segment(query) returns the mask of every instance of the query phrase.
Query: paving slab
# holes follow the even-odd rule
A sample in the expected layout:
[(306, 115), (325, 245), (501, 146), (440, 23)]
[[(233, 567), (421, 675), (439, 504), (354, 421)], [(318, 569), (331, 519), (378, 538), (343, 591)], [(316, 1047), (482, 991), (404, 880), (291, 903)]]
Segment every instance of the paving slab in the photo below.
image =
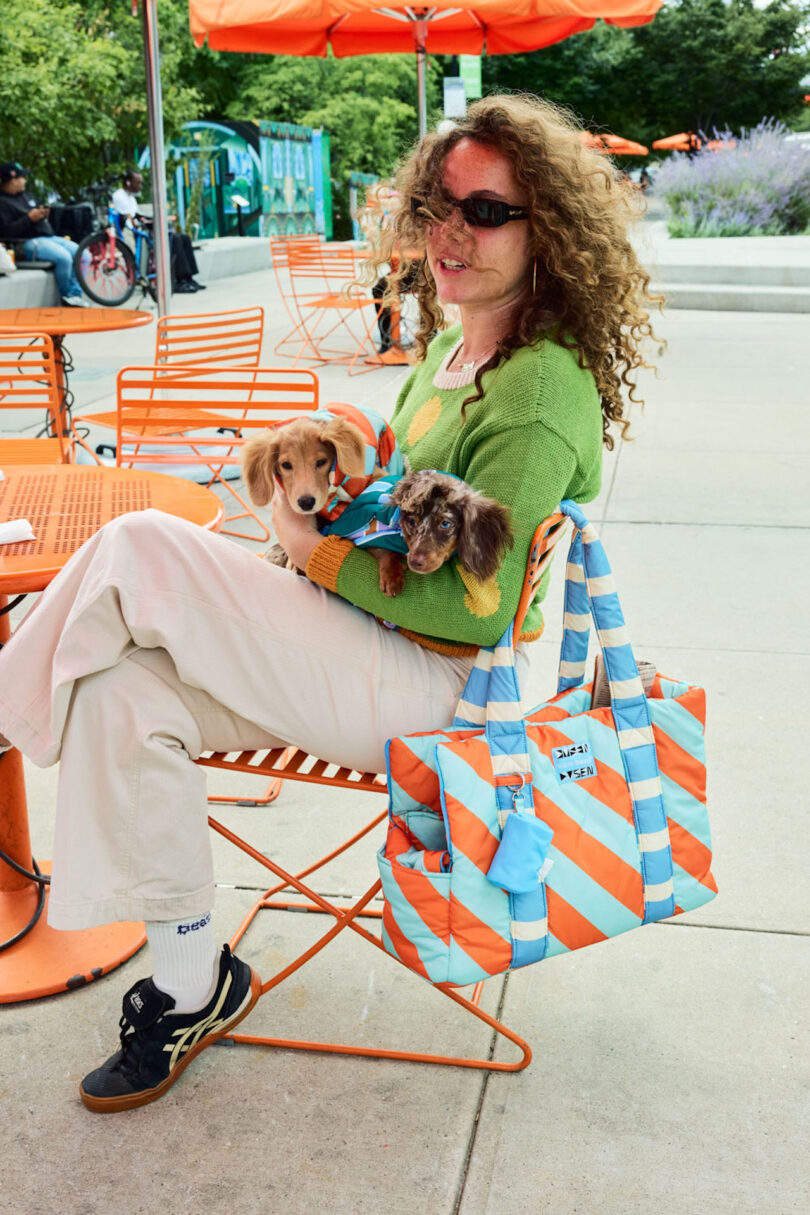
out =
[[(322, 1208), (343, 1215), (377, 1215), (382, 1205), (395, 1215), (453, 1211), (484, 1078), (477, 1071), (254, 1047), (215, 1046), (204, 1053), (159, 1103), (117, 1115), (94, 1115), (81, 1106), (76, 1088), (83, 1074), (114, 1048), (122, 991), (150, 968), (147, 949), (116, 972), (67, 996), (4, 1007), (0, 1024), (1, 1089), (13, 1109), (13, 1120), (4, 1119), (1, 1210), (26, 1215), (50, 1208), (82, 1215), (106, 1215), (113, 1210), (135, 1215), (160, 1209), (190, 1215), (223, 1208), (246, 1213), (308, 1215)], [(308, 965), (283, 993), (270, 993), (243, 1024), (245, 1031), (386, 1046), (470, 1052), (489, 1050), (491, 1033), (424, 983), (366, 944), (351, 942), (337, 944), (330, 961)], [(268, 912), (239, 952), (264, 974), (285, 961), (311, 930), (299, 915), (281, 931)], [(216, 928), (224, 936), (236, 925), (249, 900), (244, 892), (229, 891), (218, 900)], [(490, 1007), (498, 1000), (499, 980), (488, 999)]]
[(622, 452), (622, 468), (610, 500), (610, 521), (692, 524), (703, 530), (709, 525), (748, 526), (760, 528), (793, 528), (810, 526), (810, 452), (795, 452), (789, 444), (778, 452), (734, 450), (732, 439), (726, 451), (704, 450), (700, 439), (695, 437), (689, 456), (690, 474), (688, 485), (684, 487), (684, 452), (652, 446), (648, 443), (626, 444)]
[(509, 976), (504, 1015), (530, 1038), (536, 1061), (526, 1073), (488, 1078), (459, 1215), (651, 1215), (793, 1215), (804, 1215), (810, 1202), (806, 1149), (810, 1044), (804, 1012), (808, 998), (807, 938), (656, 925)]
[(806, 610), (810, 553), (810, 532), (805, 528), (608, 522), (602, 527), (602, 536), (635, 646), (659, 646), (780, 653), (807, 652)]

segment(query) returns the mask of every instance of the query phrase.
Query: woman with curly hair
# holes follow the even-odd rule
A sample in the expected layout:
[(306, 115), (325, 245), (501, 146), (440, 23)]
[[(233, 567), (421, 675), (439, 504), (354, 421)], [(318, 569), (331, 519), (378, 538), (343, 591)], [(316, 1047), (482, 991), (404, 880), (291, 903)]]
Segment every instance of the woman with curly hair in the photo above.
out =
[[(639, 345), (650, 329), (643, 303), (648, 281), (626, 237), (631, 197), (606, 162), (582, 147), (576, 127), (553, 107), (531, 98), (493, 97), (477, 102), (451, 131), (425, 136), (398, 174), (398, 195), (369, 268), (371, 283), (396, 248), (424, 251), (424, 258), (403, 259), (391, 282), (413, 275), (422, 317), (417, 346), (422, 360), (401, 391), (391, 423), (411, 466), (454, 473), (511, 511), (515, 542), (495, 577), (479, 583), (453, 560), (429, 575), (409, 575), (395, 600), (381, 594), (375, 557), (337, 536), (320, 536), (312, 516), (294, 512), (281, 493), (273, 497), (278, 540), (307, 579), (265, 563), (228, 541), (158, 512), (128, 514), (107, 525), (75, 554), (0, 655), (0, 731), (42, 767), (61, 759), (49, 920), (54, 928), (82, 928), (116, 919), (146, 921), (155, 972), (124, 995), (120, 1049), (81, 1083), (81, 1099), (92, 1110), (115, 1112), (162, 1097), (192, 1058), (251, 1011), (261, 983), (251, 968), (216, 944), (211, 923), (214, 890), (203, 772), (191, 762), (204, 750), (235, 751), (291, 744), (331, 762), (362, 770), (383, 770), (385, 742), (392, 736), (447, 726), (480, 646), (496, 643), (515, 614), (532, 533), (566, 496), (585, 503), (600, 491), (602, 446), (612, 447), (611, 425), (626, 429), (620, 389), (643, 362)], [(526, 673), (528, 643), (542, 632), (541, 585), (519, 640), (519, 670)], [(447, 306), (455, 308), (462, 323), (442, 330)]]

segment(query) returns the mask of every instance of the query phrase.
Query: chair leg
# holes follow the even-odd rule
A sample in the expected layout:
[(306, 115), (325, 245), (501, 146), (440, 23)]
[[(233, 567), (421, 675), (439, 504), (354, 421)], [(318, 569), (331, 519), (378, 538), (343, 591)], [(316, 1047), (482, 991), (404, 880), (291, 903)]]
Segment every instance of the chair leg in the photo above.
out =
[[(291, 908), (332, 915), (336, 923), (311, 946), (264, 984), (261, 990), (262, 995), (278, 986), (314, 957), (348, 927), (388, 956), (381, 939), (366, 930), (357, 920), (361, 915), (379, 918), (380, 912), (365, 908), (381, 889), (379, 878), (350, 908), (341, 908), (331, 903), (302, 882), (298, 876), (290, 874), (221, 824), (209, 817), (211, 827), (282, 880), (280, 885), (268, 891), (252, 906), (230, 942), (233, 950), (261, 910)], [(478, 983), (469, 999), (447, 984), (435, 984), (436, 989), (500, 1035), (515, 1044), (521, 1052), (521, 1057), (513, 1063), (495, 1062), (490, 1052), (486, 1058), (475, 1058), (300, 1040), (285, 1039), (240, 1033), (228, 1034), (225, 1038), (236, 1043), (444, 1065), (494, 1071), (520, 1071), (529, 1065), (532, 1055), (528, 1043), (496, 1018), (485, 1012), (478, 1005), (484, 984)], [(273, 893), (290, 885), (312, 902), (308, 904), (275, 904), (269, 901)], [(308, 873), (324, 864), (327, 857), (304, 872)], [(351, 843), (376, 825), (371, 822)], [(336, 851), (343, 851), (351, 844), (346, 844)], [(385, 817), (384, 812), (375, 822)]]
[(281, 792), (282, 778), (276, 777), (269, 782), (263, 794), (253, 799), (228, 796), (216, 796), (208, 795), (208, 804), (231, 804), (243, 807), (255, 807), (267, 805), (275, 801)]

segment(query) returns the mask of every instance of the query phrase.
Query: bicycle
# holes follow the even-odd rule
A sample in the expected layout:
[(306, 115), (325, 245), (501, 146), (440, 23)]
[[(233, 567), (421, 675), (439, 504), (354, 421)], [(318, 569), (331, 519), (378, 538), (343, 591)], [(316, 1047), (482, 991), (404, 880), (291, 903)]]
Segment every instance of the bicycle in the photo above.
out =
[(107, 306), (120, 306), (128, 301), (137, 287), (141, 288), (142, 300), (147, 294), (157, 302), (156, 267), (153, 239), (146, 229), (137, 226), (131, 229), (135, 242), (134, 254), (126, 241), (120, 215), (113, 208), (108, 206), (107, 223), (81, 241), (74, 256), (74, 267), (77, 278), (83, 290), (94, 302)]

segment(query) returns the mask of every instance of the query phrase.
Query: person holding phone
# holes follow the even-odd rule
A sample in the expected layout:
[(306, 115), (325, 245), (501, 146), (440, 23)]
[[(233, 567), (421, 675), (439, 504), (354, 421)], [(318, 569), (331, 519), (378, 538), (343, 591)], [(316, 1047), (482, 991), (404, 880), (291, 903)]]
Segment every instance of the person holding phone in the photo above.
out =
[(21, 260), (41, 260), (53, 262), (55, 275), (63, 304), (70, 306), (85, 306), (81, 288), (75, 274), (73, 261), (77, 245), (67, 238), (55, 235), (49, 221), (50, 207), (37, 205), (25, 191), (27, 172), (16, 160), (0, 164), (0, 241), (17, 244), (17, 257)]

